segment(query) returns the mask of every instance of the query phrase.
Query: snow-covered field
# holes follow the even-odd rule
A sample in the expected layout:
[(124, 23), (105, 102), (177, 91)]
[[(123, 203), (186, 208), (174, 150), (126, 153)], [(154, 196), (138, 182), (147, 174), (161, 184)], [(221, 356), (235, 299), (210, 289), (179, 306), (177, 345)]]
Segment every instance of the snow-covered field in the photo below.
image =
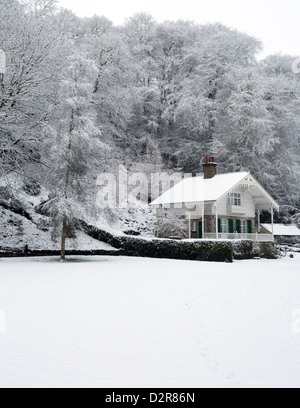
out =
[(294, 311), (300, 309), (300, 255), (293, 259), (287, 258), (276, 261), (245, 261), (232, 264), (221, 264), (127, 258), (89, 258), (87, 262), (61, 264), (52, 259), (0, 260), (0, 387), (300, 387), (300, 335), (292, 316)]

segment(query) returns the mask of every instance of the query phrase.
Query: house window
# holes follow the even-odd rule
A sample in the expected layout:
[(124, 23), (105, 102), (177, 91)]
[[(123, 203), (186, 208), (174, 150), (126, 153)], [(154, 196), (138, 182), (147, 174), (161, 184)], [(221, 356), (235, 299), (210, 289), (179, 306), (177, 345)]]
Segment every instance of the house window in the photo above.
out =
[(197, 233), (197, 222), (196, 221), (192, 221), (191, 226), (192, 233)]
[(232, 193), (228, 195), (228, 205), (233, 206), (241, 206), (241, 194), (239, 193)]
[(241, 223), (241, 232), (242, 234), (246, 234), (247, 232), (247, 227), (246, 220), (242, 220)]
[(221, 232), (223, 233), (227, 233), (229, 232), (228, 227), (228, 220), (226, 219), (221, 219)]

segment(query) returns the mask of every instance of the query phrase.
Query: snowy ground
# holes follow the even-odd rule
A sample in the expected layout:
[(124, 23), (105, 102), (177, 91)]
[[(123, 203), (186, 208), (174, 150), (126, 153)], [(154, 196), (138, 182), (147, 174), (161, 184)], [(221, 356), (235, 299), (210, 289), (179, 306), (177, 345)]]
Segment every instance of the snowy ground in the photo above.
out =
[(53, 259), (0, 260), (0, 387), (295, 387), (300, 387), (300, 335), (293, 329), (293, 311), (300, 309), (300, 256), (273, 261), (245, 261), (232, 264), (220, 264), (159, 260), (119, 258), (89, 258), (89, 262), (60, 264)]

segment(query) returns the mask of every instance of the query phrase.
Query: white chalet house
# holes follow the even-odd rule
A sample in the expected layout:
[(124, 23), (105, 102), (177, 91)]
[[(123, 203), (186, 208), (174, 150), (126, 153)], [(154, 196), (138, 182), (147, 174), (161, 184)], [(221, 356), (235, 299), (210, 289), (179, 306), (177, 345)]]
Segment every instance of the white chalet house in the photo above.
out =
[[(255, 179), (249, 172), (241, 172), (216, 175), (217, 165), (212, 157), (206, 157), (203, 164), (204, 176), (185, 178), (150, 204), (157, 209), (157, 215), (159, 219), (170, 213), (176, 216), (187, 220), (189, 239), (249, 239), (260, 242), (274, 242), (274, 210), (279, 210), (279, 205)], [(263, 234), (260, 219), (260, 214), (264, 210), (271, 211), (271, 232), (265, 230)]]

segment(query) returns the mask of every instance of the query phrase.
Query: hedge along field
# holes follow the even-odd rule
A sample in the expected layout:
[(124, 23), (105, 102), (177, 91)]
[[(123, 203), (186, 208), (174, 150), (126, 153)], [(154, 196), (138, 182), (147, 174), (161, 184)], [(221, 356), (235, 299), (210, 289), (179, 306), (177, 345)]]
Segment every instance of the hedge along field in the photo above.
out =
[(197, 261), (220, 262), (233, 262), (233, 259), (240, 260), (252, 259), (258, 257), (270, 259), (274, 259), (278, 258), (278, 252), (274, 243), (255, 243), (251, 240), (236, 240), (230, 241), (202, 240), (188, 241), (186, 240), (180, 241), (168, 239), (146, 239), (129, 236), (115, 236), (105, 231), (101, 230), (82, 221), (79, 221), (80, 228), (88, 235), (95, 239), (105, 242), (116, 248), (121, 250), (121, 254), (127, 256), (173, 259)]
[(85, 233), (93, 238), (104, 242), (118, 249), (121, 249), (123, 255), (128, 256), (171, 259), (198, 261), (219, 262), (233, 262), (233, 247), (231, 241), (180, 241), (165, 239), (146, 239), (124, 236), (115, 236), (107, 232), (85, 223), (81, 221), (80, 223), (81, 227)]
[[(278, 252), (274, 243), (267, 243), (259, 244), (249, 240), (220, 241), (210, 240), (180, 241), (168, 239), (146, 239), (130, 236), (117, 236), (87, 224), (83, 221), (79, 221), (76, 226), (86, 233), (86, 234), (95, 239), (107, 243), (116, 249), (114, 250), (70, 250), (66, 252), (68, 256), (78, 255), (87, 256), (122, 256), (142, 257), (196, 261), (219, 262), (233, 262), (233, 259), (240, 260), (252, 259), (256, 257), (271, 259), (276, 259), (278, 256)], [(61, 251), (49, 250), (45, 249), (36, 251), (29, 250), (26, 252), (19, 249), (0, 248), (0, 258), (15, 257), (29, 257), (58, 256)]]
[(124, 251), (126, 256), (136, 256), (154, 258), (172, 259), (198, 261), (221, 262), (233, 262), (233, 251), (231, 242), (205, 241), (190, 242), (184, 241), (154, 239), (150, 240), (137, 239), (132, 237), (120, 237), (122, 238), (117, 238), (121, 246), (120, 248)]

